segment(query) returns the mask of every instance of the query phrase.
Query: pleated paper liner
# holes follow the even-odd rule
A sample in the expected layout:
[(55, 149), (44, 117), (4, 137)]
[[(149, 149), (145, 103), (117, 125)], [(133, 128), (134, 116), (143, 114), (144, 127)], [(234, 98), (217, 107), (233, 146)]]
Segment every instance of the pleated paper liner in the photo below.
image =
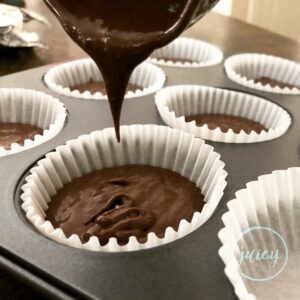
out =
[[(222, 243), (219, 253), (225, 265), (225, 273), (231, 282), (239, 299), (262, 299), (266, 300), (273, 299), (299, 299), (300, 289), (298, 280), (300, 273), (300, 229), (298, 221), (300, 217), (300, 168), (292, 168), (282, 171), (275, 171), (271, 174), (260, 176), (257, 181), (248, 183), (245, 189), (236, 192), (236, 198), (228, 203), (228, 212), (222, 216), (224, 227), (219, 233), (219, 237)], [(248, 259), (253, 258), (252, 262), (241, 261), (241, 254), (245, 258), (246, 249), (249, 255)], [(254, 250), (255, 256), (250, 253)], [(262, 260), (264, 254), (265, 262)]]
[(158, 65), (164, 66), (183, 67), (206, 67), (219, 64), (223, 61), (223, 54), (221, 50), (215, 46), (206, 42), (199, 40), (188, 38), (181, 37), (172, 42), (168, 45), (164, 47), (153, 52), (150, 58), (150, 61)]
[[(106, 251), (110, 252), (121, 251), (129, 251), (149, 248), (168, 243), (185, 236), (198, 228), (210, 218), (222, 197), (225, 186), (227, 174), (224, 170), (224, 164), (220, 159), (220, 155), (213, 151), (213, 147), (206, 145), (203, 141), (181, 131), (162, 126), (150, 125), (121, 126), (121, 144), (116, 141), (114, 128), (110, 128), (82, 136), (77, 139), (70, 141), (65, 145), (57, 148), (55, 152), (51, 152), (34, 167), (26, 179), (26, 183), (22, 188), (24, 192), (21, 197), (23, 201), (23, 207), (30, 222), (44, 235), (60, 243), (73, 247), (96, 251)], [(77, 234), (67, 238), (62, 230), (54, 227), (49, 221), (45, 221), (45, 212), (52, 197), (66, 184), (84, 175), (100, 169), (116, 166), (128, 165), (130, 164), (140, 164), (160, 167), (174, 171), (189, 179), (200, 188), (204, 197), (205, 204), (201, 212), (195, 212), (190, 222), (182, 220), (177, 231), (170, 227), (166, 229), (164, 238), (157, 237), (155, 233), (149, 233), (146, 243), (139, 243), (135, 237), (131, 236), (128, 243), (121, 247), (115, 238), (111, 238), (106, 246), (101, 246), (97, 237), (93, 236), (87, 243), (82, 243)]]
[[(204, 86), (188, 85), (174, 86), (165, 88), (156, 94), (156, 105), (163, 120), (166, 124), (173, 128), (181, 129), (198, 137), (207, 140), (229, 143), (252, 143), (265, 141), (277, 138), (284, 134), (291, 125), (291, 117), (288, 112), (278, 105), (263, 98), (240, 92), (223, 89)], [(253, 130), (248, 134), (243, 130), (236, 134), (231, 128), (226, 132), (222, 132), (220, 127), (213, 129), (209, 129), (207, 125), (197, 126), (195, 121), (186, 122), (185, 116), (195, 115), (198, 114), (222, 114), (241, 117), (257, 122), (264, 126), (267, 130), (258, 133)]]
[[(53, 67), (45, 74), (44, 79), (46, 85), (53, 91), (62, 95), (82, 99), (106, 100), (107, 96), (99, 92), (93, 94), (89, 91), (81, 92), (72, 88), (75, 86), (91, 82), (103, 82), (103, 78), (96, 64), (90, 59), (82, 59), (61, 64)], [(126, 99), (148, 95), (156, 92), (162, 88), (166, 81), (166, 75), (160, 68), (149, 63), (143, 63), (134, 70), (129, 82), (141, 88), (134, 91), (128, 91), (125, 97)]]
[(31, 90), (21, 89), (13, 89), (15, 88), (8, 89), (4, 88), (0, 90), (0, 122), (5, 123), (19, 123), (33, 125), (43, 129), (43, 135), (38, 134), (32, 139), (26, 139), (23, 144), (12, 143), (10, 149), (6, 149), (0, 146), (0, 157), (26, 150), (36, 146), (45, 142), (57, 135), (63, 128), (67, 117), (67, 111), (63, 104), (58, 99), (44, 93)]
[(0, 2), (0, 34), (5, 33), (7, 33), (5, 32), (11, 30), (14, 28), (21, 29), (23, 25), (23, 16), (20, 10), (20, 9), (10, 5), (2, 4)]
[[(239, 54), (228, 58), (225, 62), (225, 68), (227, 76), (233, 81), (241, 85), (254, 89), (266, 92), (291, 95), (300, 95), (300, 64), (283, 58), (262, 54), (249, 54)], [(293, 88), (289, 87), (272, 86), (269, 84), (263, 84), (254, 80), (261, 78), (269, 78), (273, 80), (293, 86)]]

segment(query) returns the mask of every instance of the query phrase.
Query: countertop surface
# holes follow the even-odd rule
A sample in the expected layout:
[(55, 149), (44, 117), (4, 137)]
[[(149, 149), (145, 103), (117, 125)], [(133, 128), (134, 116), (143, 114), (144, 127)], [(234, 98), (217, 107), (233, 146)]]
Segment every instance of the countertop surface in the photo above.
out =
[[(287, 38), (275, 34), (232, 18), (213, 13), (211, 13), (201, 21), (186, 32), (185, 36), (201, 39), (212, 43), (221, 48), (225, 54), (235, 52), (253, 52), (270, 54), (294, 60), (300, 62), (300, 44)], [(46, 16), (52, 24), (52, 28), (45, 27), (38, 23), (32, 22), (26, 25), (27, 31), (34, 31), (40, 34), (43, 42), (47, 44), (50, 48), (49, 50), (39, 49), (12, 49), (0, 48), (0, 76), (48, 64), (85, 57), (86, 55), (64, 32), (56, 20), (51, 14), (42, 1), (27, 0), (27, 7)], [(8, 275), (0, 272), (0, 299), (43, 299), (43, 297)], [(5, 87), (1, 83), (0, 77), (0, 87)]]

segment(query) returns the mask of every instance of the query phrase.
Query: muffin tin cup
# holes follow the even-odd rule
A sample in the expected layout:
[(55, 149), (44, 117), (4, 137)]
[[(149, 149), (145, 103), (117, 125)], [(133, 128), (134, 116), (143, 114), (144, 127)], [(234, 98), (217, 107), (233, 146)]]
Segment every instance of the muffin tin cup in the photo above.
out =
[[(257, 181), (249, 182), (244, 189), (236, 192), (236, 198), (227, 204), (229, 211), (223, 215), (222, 219), (225, 227), (219, 232), (219, 237), (222, 243), (219, 254), (225, 265), (225, 273), (231, 282), (239, 299), (247, 300), (260, 299), (296, 299), (299, 295), (299, 290), (296, 278), (299, 278), (300, 251), (299, 227), (297, 223), (300, 216), (300, 190), (299, 186), (300, 176), (300, 168), (291, 168), (287, 170), (274, 171), (272, 174), (260, 176)], [(252, 266), (240, 267), (241, 246), (248, 249), (257, 248), (261, 251), (279, 249), (278, 267), (273, 269), (266, 265), (262, 267)], [(247, 236), (252, 230), (257, 230), (258, 233)]]
[[(82, 99), (103, 100), (107, 100), (107, 96), (99, 92), (92, 94), (89, 90), (82, 93), (77, 90), (70, 89), (74, 86), (87, 83), (91, 81), (99, 82), (103, 82), (103, 78), (96, 64), (90, 59), (82, 59), (61, 64), (53, 67), (45, 74), (44, 79), (45, 83), (52, 91), (65, 96)], [(132, 84), (134, 84), (143, 88), (135, 91), (128, 91), (125, 96), (125, 99), (127, 99), (144, 96), (155, 93), (163, 87), (166, 81), (166, 74), (158, 67), (148, 63), (141, 63), (134, 71), (129, 81)]]
[[(265, 141), (274, 139), (279, 137), (287, 131), (291, 124), (291, 117), (288, 112), (278, 105), (263, 98), (248, 94), (224, 89), (202, 86), (188, 85), (167, 87), (156, 94), (156, 105), (161, 116), (165, 123), (173, 128), (181, 129), (186, 132), (190, 133), (197, 137), (207, 140), (229, 143), (252, 143)], [(196, 114), (223, 114), (237, 116), (252, 120), (264, 125), (268, 130), (263, 130), (260, 134), (253, 131), (249, 134), (242, 130), (239, 134), (230, 129), (226, 132), (222, 132), (220, 127), (213, 129), (209, 129), (207, 125), (197, 126), (195, 121), (186, 122), (185, 117)]]
[[(149, 60), (149, 61), (158, 65), (174, 67), (191, 68), (207, 67), (221, 63), (223, 60), (223, 54), (221, 50), (215, 46), (206, 42), (199, 40), (188, 38), (181, 37), (172, 42), (166, 46), (153, 52)], [(194, 62), (181, 62), (182, 59), (192, 60)]]
[[(291, 95), (300, 95), (300, 64), (283, 58), (262, 54), (249, 54), (240, 54), (229, 57), (225, 62), (225, 70), (227, 75), (232, 81), (249, 88), (272, 93)], [(260, 83), (255, 83), (255, 80), (263, 77), (267, 77), (280, 82), (296, 86), (295, 88), (281, 88), (278, 86), (273, 87), (268, 84), (264, 85)]]
[(21, 146), (21, 144), (13, 143), (10, 149), (6, 149), (0, 146), (0, 157), (20, 152), (31, 148), (41, 144), (49, 140), (58, 134), (63, 129), (67, 116), (67, 111), (63, 104), (57, 99), (42, 92), (37, 92), (32, 90), (20, 89), (16, 89), (12, 88), (10, 89), (0, 88), (0, 122), (11, 123), (23, 123), (37, 126), (40, 128), (44, 129), (42, 135), (36, 134), (33, 140), (27, 138)]
[[(22, 207), (25, 211), (27, 217), (42, 234), (60, 243), (73, 247), (96, 251), (104, 251), (108, 252), (137, 250), (150, 248), (171, 242), (188, 234), (198, 228), (210, 218), (222, 197), (226, 184), (226, 179), (227, 174), (224, 170), (224, 164), (220, 159), (220, 155), (213, 151), (212, 147), (206, 144), (201, 140), (179, 130), (174, 130), (166, 127), (153, 125), (134, 125), (121, 127), (121, 144), (116, 141), (114, 128), (110, 128), (81, 136), (77, 139), (69, 141), (66, 145), (58, 147), (55, 152), (47, 154), (45, 159), (40, 160), (37, 165), (31, 169), (30, 174), (26, 179), (26, 184), (21, 188), (24, 192), (21, 197), (23, 201)], [(111, 238), (106, 246), (101, 246), (97, 237), (91, 237), (89, 241), (83, 244), (75, 234), (67, 238), (59, 227), (55, 229), (49, 221), (45, 221), (45, 212), (51, 199), (63, 185), (84, 175), (100, 169), (129, 164), (137, 164), (150, 165), (172, 170), (191, 180), (201, 189), (204, 196), (205, 204), (201, 212), (195, 212), (191, 221), (181, 220), (177, 231), (170, 227), (166, 229), (164, 238), (158, 238), (155, 233), (149, 233), (146, 243), (139, 243), (133, 235), (125, 246), (120, 246), (115, 238)]]

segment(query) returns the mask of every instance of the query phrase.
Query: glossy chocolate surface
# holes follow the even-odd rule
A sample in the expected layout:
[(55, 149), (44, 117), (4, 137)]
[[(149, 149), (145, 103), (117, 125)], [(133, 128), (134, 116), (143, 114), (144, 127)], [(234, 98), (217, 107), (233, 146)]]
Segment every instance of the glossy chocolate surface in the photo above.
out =
[(267, 77), (262, 77), (254, 80), (255, 83), (261, 83), (263, 85), (270, 85), (272, 87), (278, 87), (283, 89), (286, 88), (292, 89), (295, 88), (299, 88), (299, 87), (286, 83), (281, 82)]
[(101, 244), (105, 245), (111, 236), (117, 238), (119, 244), (127, 244), (129, 236), (136, 236), (140, 242), (146, 242), (148, 232), (155, 232), (159, 237), (163, 237), (167, 227), (171, 227), (177, 230), (181, 219), (191, 221), (194, 212), (201, 211), (204, 204), (204, 198), (195, 184), (179, 174), (172, 171), (156, 167), (137, 165), (130, 165), (99, 170), (94, 172), (65, 185), (52, 199), (46, 212), (46, 219), (52, 222), (54, 227), (60, 227), (68, 237), (77, 233), (83, 242), (88, 241), (91, 236), (97, 236)]
[(11, 144), (16, 143), (23, 145), (23, 144), (26, 139), (30, 139), (32, 140), (36, 134), (43, 134), (43, 129), (39, 128), (39, 127), (28, 124), (16, 123), (0, 123), (0, 147), (2, 147), (8, 150), (11, 148)]
[(232, 129), (234, 133), (240, 133), (243, 129), (248, 135), (253, 131), (259, 133), (264, 130), (267, 130), (264, 126), (259, 123), (252, 120), (236, 116), (221, 114), (198, 114), (200, 115), (185, 116), (186, 122), (195, 121), (197, 126), (202, 126), (207, 123), (209, 129), (213, 130), (220, 126), (221, 132), (228, 132), (229, 129)]
[(76, 0), (44, 0), (56, 15), (71, 38), (88, 53), (98, 66), (103, 76), (115, 126), (117, 139), (121, 140), (119, 131), (121, 110), (127, 85), (131, 74), (136, 66), (146, 59), (154, 50), (167, 44), (176, 38), (189, 26), (199, 19), (219, 1), (217, 0), (162, 0), (158, 1), (148, 0), (109, 0), (91, 0), (83, 2)]
[[(87, 91), (90, 91), (92, 95), (98, 92), (99, 92), (104, 95), (107, 95), (106, 91), (105, 84), (104, 82), (100, 82), (90, 81), (90, 82), (83, 84), (72, 86), (71, 89), (72, 91), (77, 90), (81, 93), (83, 93)], [(130, 91), (135, 92), (138, 90), (143, 90), (143, 88), (137, 85), (129, 83), (126, 90), (126, 93)]]

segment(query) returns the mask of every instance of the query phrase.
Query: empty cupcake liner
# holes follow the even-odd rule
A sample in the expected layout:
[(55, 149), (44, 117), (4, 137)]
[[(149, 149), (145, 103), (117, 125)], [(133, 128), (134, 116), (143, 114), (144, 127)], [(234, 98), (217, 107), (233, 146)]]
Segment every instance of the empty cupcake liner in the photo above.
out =
[[(223, 89), (203, 86), (189, 85), (184, 85), (180, 86), (174, 86), (165, 88), (156, 94), (156, 105), (161, 116), (164, 122), (171, 127), (181, 129), (198, 137), (207, 140), (230, 143), (250, 143), (266, 141), (277, 138), (285, 133), (288, 129), (292, 122), (291, 117), (288, 112), (278, 105), (263, 98), (249, 94)], [(186, 122), (185, 116), (194, 115), (197, 114), (223, 114), (237, 116), (258, 122), (269, 130), (264, 130), (259, 134), (253, 131), (249, 134), (242, 130), (240, 133), (234, 133), (231, 128), (226, 132), (222, 132), (219, 127), (213, 130), (209, 129), (207, 125), (197, 126), (195, 121)]]
[[(254, 89), (266, 92), (291, 95), (300, 95), (300, 64), (286, 59), (269, 55), (259, 54), (239, 54), (228, 58), (225, 62), (225, 68), (227, 76), (233, 81), (241, 85)], [(262, 77), (267, 77), (280, 82), (296, 86), (295, 88), (280, 88), (279, 86), (273, 87), (268, 84), (263, 86), (261, 83), (255, 83), (255, 79), (258, 79)]]
[[(222, 219), (225, 227), (219, 233), (219, 237), (222, 243), (219, 254), (225, 265), (225, 273), (231, 282), (239, 299), (247, 300), (260, 299), (299, 299), (300, 291), (298, 279), (300, 274), (300, 230), (298, 222), (300, 215), (300, 168), (291, 168), (287, 170), (274, 171), (272, 174), (260, 176), (257, 181), (249, 182), (244, 190), (239, 190), (236, 194), (236, 198), (228, 203), (228, 212), (223, 215)], [(249, 249), (261, 255), (267, 251), (269, 255), (265, 256), (265, 263), (261, 256), (257, 256), (253, 262), (244, 260), (246, 251)], [(272, 250), (274, 255), (270, 255)], [(274, 254), (277, 249), (277, 255)], [(243, 260), (240, 259), (243, 254)]]
[[(69, 141), (66, 145), (58, 147), (55, 152), (48, 153), (45, 158), (39, 161), (35, 167), (31, 169), (30, 174), (26, 179), (26, 184), (21, 188), (24, 192), (21, 196), (23, 203), (22, 207), (25, 211), (27, 217), (42, 234), (60, 243), (73, 247), (96, 251), (106, 251), (110, 252), (121, 251), (130, 251), (149, 248), (165, 244), (185, 236), (199, 227), (209, 219), (222, 197), (226, 184), (226, 179), (227, 174), (224, 170), (224, 164), (220, 159), (220, 155), (213, 151), (212, 147), (206, 144), (201, 140), (179, 130), (174, 130), (164, 126), (148, 125), (121, 126), (121, 144), (116, 141), (114, 128), (110, 128), (81, 136), (77, 139)], [(149, 233), (147, 241), (140, 244), (133, 235), (125, 246), (120, 246), (115, 238), (111, 238), (106, 246), (101, 246), (97, 237), (91, 237), (89, 241), (83, 244), (75, 234), (67, 238), (59, 227), (55, 229), (49, 221), (45, 221), (45, 212), (52, 197), (66, 184), (77, 178), (96, 170), (116, 166), (128, 165), (130, 164), (138, 164), (156, 166), (172, 170), (191, 180), (201, 189), (206, 203), (201, 212), (195, 212), (190, 222), (182, 220), (177, 231), (170, 227), (166, 229), (164, 238), (157, 237), (155, 233)]]
[(0, 157), (26, 150), (45, 142), (57, 135), (63, 128), (66, 120), (67, 114), (66, 108), (64, 106), (58, 99), (44, 93), (31, 90), (21, 89), (12, 89), (0, 88), (0, 122), (11, 123), (21, 123), (35, 125), (44, 130), (42, 135), (35, 135), (33, 140), (27, 139), (25, 140), (23, 145), (15, 143), (12, 144), (10, 149), (8, 150), (0, 146)]
[[(53, 91), (62, 95), (82, 99), (105, 100), (108, 98), (100, 92), (93, 94), (89, 91), (81, 93), (77, 90), (71, 90), (72, 87), (78, 85), (87, 83), (91, 81), (103, 82), (103, 78), (96, 64), (90, 59), (82, 59), (80, 60), (72, 61), (52, 67), (44, 76), (44, 80), (47, 86)], [(141, 63), (134, 71), (129, 81), (131, 83), (144, 88), (133, 91), (126, 92), (125, 99), (126, 99), (148, 95), (154, 93), (162, 88), (166, 81), (166, 75), (160, 68), (148, 63)]]
[[(153, 52), (150, 58), (150, 61), (156, 64), (163, 66), (186, 67), (205, 67), (215, 65), (221, 63), (223, 60), (223, 54), (221, 50), (215, 46), (206, 42), (199, 40), (188, 38), (181, 37), (172, 42), (166, 46)], [(192, 60), (194, 62), (182, 62), (183, 58), (184, 59)]]

